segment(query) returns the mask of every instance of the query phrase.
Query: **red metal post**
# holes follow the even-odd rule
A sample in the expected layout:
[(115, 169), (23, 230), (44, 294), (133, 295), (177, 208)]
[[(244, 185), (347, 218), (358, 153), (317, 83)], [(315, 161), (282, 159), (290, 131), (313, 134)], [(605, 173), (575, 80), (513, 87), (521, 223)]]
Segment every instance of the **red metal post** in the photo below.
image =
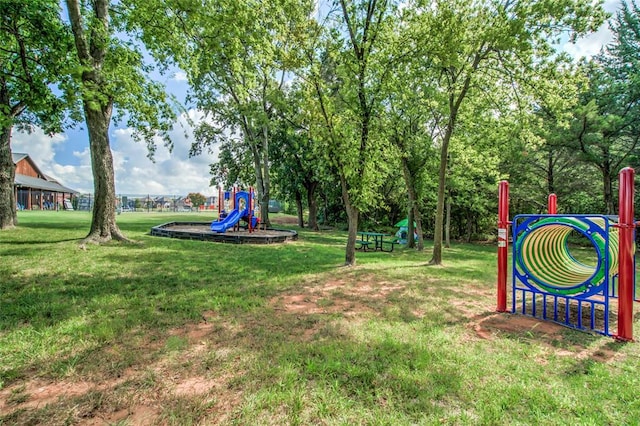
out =
[(507, 286), (507, 266), (508, 244), (508, 228), (509, 224), (508, 220), (509, 212), (509, 186), (508, 182), (503, 180), (499, 183), (498, 228), (498, 272), (497, 295), (497, 312), (506, 312)]
[(254, 192), (253, 187), (249, 187), (249, 192), (248, 209), (248, 213), (249, 223), (248, 228), (250, 233), (254, 232), (253, 231), (252, 221), (253, 213)]
[(619, 340), (626, 341), (633, 341), (633, 303), (634, 277), (635, 273), (634, 268), (634, 230), (635, 226), (634, 219), (634, 168), (627, 167), (620, 171), (619, 177), (620, 181), (619, 186), (619, 248), (619, 274), (618, 281), (619, 285), (618, 328), (618, 333), (615, 337)]
[[(237, 185), (234, 185), (233, 188), (233, 205), (230, 209), (230, 211), (239, 208), (239, 206), (236, 199), (237, 194), (239, 191), (239, 189)], [(237, 222), (233, 227), (233, 231), (237, 231), (239, 230), (239, 226)]]
[(550, 194), (548, 197), (548, 214), (557, 214), (557, 198), (556, 194)]
[(231, 210), (233, 210), (237, 208), (239, 206), (236, 206), (236, 195), (238, 191), (238, 189), (237, 185), (234, 185), (233, 188), (232, 205), (230, 209)]

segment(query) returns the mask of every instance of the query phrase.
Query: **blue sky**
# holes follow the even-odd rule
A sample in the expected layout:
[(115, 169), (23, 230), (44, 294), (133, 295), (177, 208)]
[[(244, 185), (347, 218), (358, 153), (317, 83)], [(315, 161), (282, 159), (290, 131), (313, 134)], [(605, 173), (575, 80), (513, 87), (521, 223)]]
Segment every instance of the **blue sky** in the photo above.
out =
[[(216, 160), (217, 153), (205, 153), (189, 159), (188, 152), (193, 138), (184, 138), (185, 130), (177, 124), (171, 135), (174, 145), (172, 154), (159, 143), (154, 162), (148, 159), (145, 144), (134, 142), (130, 130), (120, 125), (111, 125), (110, 138), (116, 178), (116, 193), (123, 195), (185, 195), (191, 192), (198, 192), (208, 196), (217, 193), (217, 189), (210, 186), (209, 164)], [(60, 134), (49, 137), (38, 129), (30, 134), (14, 132), (11, 143), (13, 152), (28, 153), (45, 173), (59, 179), (64, 185), (86, 193), (93, 191), (93, 185), (87, 133), (84, 124)], [(606, 23), (599, 31), (579, 40), (574, 44), (566, 43), (561, 48), (577, 58), (596, 54), (602, 46), (612, 39)], [(180, 101), (184, 101), (188, 86), (184, 73), (179, 71), (156, 77), (167, 86), (167, 91), (175, 95)], [(189, 117), (196, 123), (203, 119), (203, 113), (192, 108), (188, 110)], [(604, 7), (609, 12), (614, 13), (620, 4), (619, 0), (605, 1)], [(190, 134), (185, 118), (181, 116), (180, 120)]]

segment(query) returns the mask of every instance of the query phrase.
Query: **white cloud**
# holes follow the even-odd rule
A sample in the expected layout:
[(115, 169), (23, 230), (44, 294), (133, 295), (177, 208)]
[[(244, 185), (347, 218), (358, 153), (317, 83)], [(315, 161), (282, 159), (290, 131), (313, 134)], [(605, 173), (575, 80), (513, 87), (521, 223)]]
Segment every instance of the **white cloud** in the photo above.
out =
[[(186, 195), (190, 192), (198, 192), (207, 195), (212, 195), (217, 191), (210, 187), (209, 165), (217, 159), (217, 150), (213, 154), (205, 153), (197, 157), (189, 158), (189, 152), (191, 145), (194, 141), (193, 134), (186, 117), (181, 116), (170, 135), (173, 146), (171, 153), (159, 139), (153, 161), (147, 158), (147, 149), (144, 143), (134, 142), (131, 129), (118, 129), (113, 132), (112, 143), (117, 193), (130, 194)], [(188, 113), (190, 119), (196, 124), (204, 119), (204, 113), (191, 109)], [(189, 137), (185, 138), (185, 129)]]
[[(186, 117), (182, 116), (170, 136), (174, 145), (172, 153), (163, 145), (162, 141), (158, 141), (154, 162), (147, 158), (147, 149), (146, 144), (133, 141), (132, 130), (120, 128), (111, 131), (110, 136), (114, 167), (117, 194), (144, 195), (186, 195), (191, 192), (198, 192), (209, 196), (218, 192), (215, 188), (210, 187), (209, 165), (217, 159), (218, 149), (211, 154), (205, 152), (197, 157), (189, 158), (189, 151), (194, 138)], [(82, 192), (93, 192), (93, 183), (90, 152), (88, 147), (81, 151), (73, 151), (73, 158), (61, 159), (54, 159), (57, 150), (68, 138), (64, 135), (48, 136), (38, 129), (30, 134), (15, 132), (12, 139), (12, 152), (24, 152), (30, 155), (43, 172), (56, 178), (64, 185)], [(204, 113), (191, 109), (188, 113), (190, 119), (196, 124), (204, 119)]]
[[(75, 165), (63, 164), (56, 162), (52, 162), (45, 166), (50, 170), (44, 172), (59, 180), (61, 184), (84, 193), (89, 193), (93, 192), (93, 179), (91, 163), (91, 158), (88, 146), (82, 152), (74, 151), (72, 155), (79, 164)], [(43, 166), (38, 163), (39, 166)]]
[(17, 153), (27, 153), (36, 163), (40, 167), (44, 173), (47, 173), (47, 167), (54, 162), (56, 148), (68, 140), (64, 134), (57, 134), (50, 136), (45, 134), (41, 129), (36, 127), (31, 133), (23, 132), (13, 131), (11, 141), (12, 152)]
[(613, 41), (613, 34), (609, 27), (608, 21), (597, 30), (597, 31), (575, 41), (575, 43), (568, 42), (564, 44), (563, 49), (577, 60), (581, 58), (585, 58), (589, 59), (600, 52), (603, 47), (605, 47)]
[(174, 74), (173, 80), (178, 81), (188, 81), (188, 79), (186, 73), (182, 71), (179, 71)]
[(603, 26), (598, 31), (578, 40), (574, 43), (568, 42), (563, 46), (563, 49), (577, 60), (581, 58), (590, 58), (599, 53), (602, 47), (609, 43), (612, 39), (612, 35), (608, 27), (609, 26)]
[[(563, 49), (577, 60), (584, 57), (589, 58), (599, 53), (602, 47), (605, 46), (611, 42), (613, 38), (608, 22), (605, 22), (597, 31), (577, 40), (575, 43), (567, 42), (563, 45)], [(614, 16), (616, 11), (620, 8), (620, 0), (608, 0), (603, 3), (604, 10)]]

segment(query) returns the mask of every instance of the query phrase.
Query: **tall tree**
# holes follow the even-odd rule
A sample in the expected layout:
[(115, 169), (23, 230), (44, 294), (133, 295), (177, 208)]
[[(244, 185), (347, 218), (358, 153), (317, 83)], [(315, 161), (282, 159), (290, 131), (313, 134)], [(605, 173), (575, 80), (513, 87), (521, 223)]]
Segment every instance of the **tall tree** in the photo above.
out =
[(580, 151), (585, 162), (595, 165), (601, 173), (603, 189), (603, 198), (607, 214), (614, 214), (613, 184), (620, 169), (627, 164), (637, 165), (640, 154), (640, 10), (635, 2), (624, 3), (610, 24), (614, 35), (613, 42), (598, 55), (585, 65), (589, 83), (582, 94), (582, 103), (576, 110), (571, 147)]
[(336, 2), (339, 11), (333, 23), (334, 27), (327, 32), (328, 37), (323, 40), (318, 37), (315, 41), (320, 44), (307, 46), (307, 56), (310, 61), (309, 86), (315, 97), (315, 108), (323, 123), (317, 130), (322, 133), (322, 140), (327, 141), (326, 153), (327, 159), (337, 172), (348, 221), (348, 237), (345, 255), (345, 265), (355, 265), (355, 245), (360, 214), (374, 204), (377, 190), (384, 179), (386, 163), (383, 158), (387, 147), (376, 118), (382, 104), (382, 85), (392, 71), (394, 55), (384, 47), (386, 40), (393, 30), (394, 9), (391, 1), (364, 0), (358, 1), (341, 0)]
[[(12, 129), (30, 130), (34, 126), (38, 126), (48, 133), (60, 132), (65, 115), (65, 99), (71, 102), (71, 98), (63, 96), (73, 93), (69, 90), (69, 81), (64, 78), (68, 75), (68, 67), (73, 64), (69, 56), (72, 46), (71, 34), (60, 18), (60, 9), (57, 1), (49, 0), (0, 0), (0, 182), (0, 229), (12, 228), (17, 224), (16, 205), (14, 190), (15, 171), (10, 144)], [(53, 91), (57, 87), (59, 96)]]
[(424, 75), (436, 88), (438, 107), (434, 108), (434, 113), (440, 116), (437, 142), (440, 148), (440, 159), (438, 191), (434, 236), (434, 248), (431, 263), (439, 265), (442, 261), (442, 247), (448, 152), (465, 101), (471, 96), (484, 96), (475, 86), (481, 76), (486, 79), (491, 78), (495, 85), (508, 85), (519, 91), (533, 74), (540, 71), (535, 67), (555, 54), (551, 43), (561, 34), (566, 32), (574, 36), (596, 29), (603, 21), (604, 14), (600, 5), (584, 0), (562, 0), (551, 2), (533, 0), (513, 2), (509, 0), (476, 2), (443, 0), (429, 1), (416, 0), (406, 9), (411, 27), (416, 36), (416, 44), (420, 43), (423, 48), (421, 57), (428, 65), (430, 71)]
[(296, 66), (294, 41), (302, 30), (313, 9), (313, 2), (309, 0), (248, 1), (218, 0), (207, 2), (185, 2), (173, 0), (124, 0), (130, 25), (140, 29), (145, 44), (159, 60), (172, 62), (185, 71), (189, 79), (193, 98), (198, 108), (202, 109), (211, 120), (201, 123), (193, 153), (198, 153), (214, 144), (227, 141), (230, 137), (241, 136), (245, 148), (252, 160), (263, 225), (268, 226), (268, 202), (270, 197), (269, 148), (274, 128), (275, 107), (281, 96), (288, 72)]
[(146, 141), (151, 157), (155, 149), (155, 136), (159, 133), (164, 135), (166, 144), (171, 147), (167, 134), (173, 124), (175, 113), (169, 104), (163, 87), (149, 80), (144, 73), (150, 69), (144, 62), (140, 51), (130, 42), (118, 40), (115, 36), (110, 17), (110, 0), (95, 0), (87, 3), (76, 0), (65, 0), (75, 40), (76, 53), (80, 64), (79, 80), (86, 124), (88, 129), (95, 197), (90, 231), (84, 242), (101, 243), (112, 239), (127, 240), (116, 224), (115, 208), (116, 204), (114, 168), (109, 138), (109, 127), (113, 117), (118, 121), (128, 112), (126, 123), (136, 131), (136, 138)]
[(304, 107), (314, 99), (309, 99), (302, 85), (296, 81), (287, 92), (286, 101), (280, 105), (278, 113), (280, 117), (272, 146), (273, 150), (271, 156), (276, 173), (276, 182), (281, 191), (295, 199), (298, 212), (298, 223), (301, 228), (304, 224), (303, 213), (305, 201), (308, 208), (308, 227), (313, 230), (319, 230), (317, 191), (328, 176), (326, 161), (321, 150), (324, 145), (319, 139), (321, 135), (315, 135), (312, 131), (311, 121), (319, 119), (311, 114), (311, 109)]
[[(423, 201), (427, 195), (427, 189), (432, 182), (435, 170), (434, 165), (437, 152), (434, 143), (436, 127), (431, 113), (433, 94), (433, 87), (421, 78), (423, 71), (423, 63), (411, 59), (417, 49), (401, 37), (395, 41), (396, 48), (403, 51), (404, 66), (398, 66), (385, 86), (386, 108), (383, 115), (387, 122), (385, 126), (389, 139), (398, 151), (400, 166), (407, 193), (407, 206), (408, 228), (407, 247), (415, 247), (420, 251), (424, 250), (423, 225), (423, 217), (425, 210)], [(414, 221), (418, 240), (414, 242)]]

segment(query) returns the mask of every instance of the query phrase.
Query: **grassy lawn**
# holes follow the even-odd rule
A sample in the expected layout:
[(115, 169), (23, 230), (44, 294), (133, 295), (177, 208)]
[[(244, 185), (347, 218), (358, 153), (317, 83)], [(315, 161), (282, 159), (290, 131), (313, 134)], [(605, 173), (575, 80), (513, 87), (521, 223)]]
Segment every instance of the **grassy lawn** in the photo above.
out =
[[(233, 245), (149, 237), (150, 226), (171, 221), (210, 221), (206, 214), (128, 213), (117, 216), (122, 230), (140, 244), (77, 247), (89, 229), (89, 212), (19, 212), (20, 228), (0, 233), (0, 424), (129, 424), (347, 425), (488, 424), (583, 425), (636, 424), (640, 416), (640, 344), (628, 344), (508, 314), (495, 314), (495, 246), (457, 244), (444, 252), (444, 267), (426, 266), (430, 253), (396, 248), (393, 253), (358, 253), (358, 267), (343, 268), (345, 232), (301, 232), (298, 242), (275, 245)], [(640, 331), (640, 324), (635, 320), (636, 340)]]

